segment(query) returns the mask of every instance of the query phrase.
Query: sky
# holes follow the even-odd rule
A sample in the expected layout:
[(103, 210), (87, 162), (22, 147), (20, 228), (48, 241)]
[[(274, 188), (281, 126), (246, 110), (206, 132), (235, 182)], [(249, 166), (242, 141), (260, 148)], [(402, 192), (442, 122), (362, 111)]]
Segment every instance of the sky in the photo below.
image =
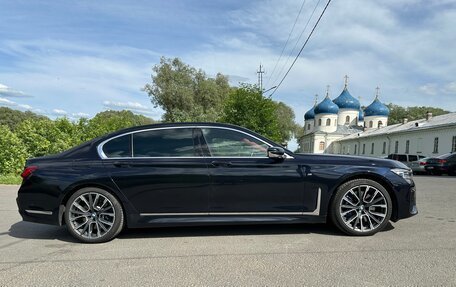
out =
[[(63, 116), (73, 119), (93, 116), (98, 112), (109, 109), (128, 109), (158, 120), (164, 111), (153, 106), (142, 88), (151, 81), (152, 67), (158, 63), (161, 56), (178, 57), (186, 63), (203, 70), (211, 77), (219, 72), (228, 76), (232, 85), (257, 82), (257, 70), (261, 62), (266, 72), (263, 79), (265, 89), (276, 86), (288, 68), (324, 7), (326, 0), (222, 1), (218, 0), (168, 1), (50, 1), (0, 0), (0, 105), (22, 110), (30, 110), (53, 118)], [(427, 105), (456, 112), (456, 1), (394, 0), (373, 1), (353, 0), (333, 0), (312, 37), (291, 71), (272, 98), (284, 102), (294, 109), (297, 122), (302, 125), (304, 113), (311, 108), (316, 94), (323, 99), (328, 84), (330, 97), (335, 98), (342, 92), (345, 74), (349, 76), (349, 92), (367, 106), (374, 100), (376, 86), (380, 86), (380, 101), (404, 106)]]

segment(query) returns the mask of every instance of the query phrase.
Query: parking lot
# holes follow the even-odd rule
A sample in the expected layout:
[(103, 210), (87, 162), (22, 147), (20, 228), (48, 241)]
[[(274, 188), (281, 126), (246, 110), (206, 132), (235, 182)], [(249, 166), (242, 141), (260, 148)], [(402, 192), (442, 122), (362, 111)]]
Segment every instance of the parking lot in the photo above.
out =
[(284, 285), (295, 286), (312, 285), (375, 286), (382, 285), (417, 286), (456, 285), (456, 177), (446, 177), (416, 176), (419, 215), (390, 225), (387, 230), (370, 237), (349, 237), (326, 225), (275, 225), (220, 227), (187, 227), (138, 230), (127, 230), (116, 239), (108, 243), (95, 245), (81, 244), (74, 241), (65, 228), (22, 222), (15, 203), (17, 186), (0, 186), (1, 199), (0, 204), (0, 286), (32, 285), (37, 286), (88, 285), (219, 286), (259, 286)]

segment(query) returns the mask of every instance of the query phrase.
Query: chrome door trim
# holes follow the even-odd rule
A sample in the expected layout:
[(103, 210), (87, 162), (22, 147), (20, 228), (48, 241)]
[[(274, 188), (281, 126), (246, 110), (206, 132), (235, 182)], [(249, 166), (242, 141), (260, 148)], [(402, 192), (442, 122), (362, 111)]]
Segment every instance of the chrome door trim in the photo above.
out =
[(54, 213), (51, 211), (46, 211), (38, 210), (34, 210), (27, 209), (25, 210), (27, 213), (34, 214), (47, 215), (51, 215)]

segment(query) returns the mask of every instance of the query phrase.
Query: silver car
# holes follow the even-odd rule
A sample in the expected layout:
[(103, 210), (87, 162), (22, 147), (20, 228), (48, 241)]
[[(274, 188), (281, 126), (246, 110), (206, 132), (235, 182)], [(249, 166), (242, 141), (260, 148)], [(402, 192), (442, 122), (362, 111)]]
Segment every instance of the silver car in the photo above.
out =
[(425, 157), (427, 158), (422, 158), (416, 161), (410, 162), (409, 165), (413, 172), (413, 174), (427, 174), (425, 167), (429, 158)]

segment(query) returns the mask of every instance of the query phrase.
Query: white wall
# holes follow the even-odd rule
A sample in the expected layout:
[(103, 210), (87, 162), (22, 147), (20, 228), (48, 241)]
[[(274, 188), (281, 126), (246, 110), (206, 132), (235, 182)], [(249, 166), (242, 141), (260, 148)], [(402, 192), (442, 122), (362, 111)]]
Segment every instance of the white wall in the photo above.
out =
[[(359, 115), (359, 111), (358, 110), (346, 109), (339, 109), (338, 118), (338, 125), (347, 125), (354, 126), (358, 125), (357, 120)], [(350, 121), (349, 124), (346, 124), (346, 117), (348, 116), (350, 117)]]
[[(305, 120), (304, 125), (304, 134), (308, 134), (313, 132), (314, 130), (314, 121), (315, 123), (314, 119), (308, 119), (310, 120)], [(310, 125), (310, 129), (309, 127)]]
[[(315, 116), (315, 126), (314, 130), (329, 133), (335, 132), (337, 129), (337, 118), (338, 118), (337, 114), (319, 114)], [(329, 118), (330, 120), (330, 125), (328, 126), (326, 125)], [(319, 122), (321, 118), (321, 125), (319, 125)]]
[[(388, 117), (382, 116), (368, 116), (364, 117), (364, 123), (366, 128), (368, 129), (379, 128), (379, 124), (380, 120), (382, 122), (382, 126), (380, 127), (384, 127), (387, 126), (388, 121)], [(373, 124), (371, 128), (370, 125), (370, 124), (371, 120)]]
[[(356, 139), (342, 140), (337, 144), (340, 144), (340, 150), (342, 154), (345, 149), (345, 155), (349, 149), (351, 154), (354, 155), (355, 147), (355, 143), (357, 146), (357, 153), (355, 154), (361, 155), (379, 157), (383, 157), (395, 152), (395, 142), (398, 141), (398, 148), (397, 153), (406, 153), (406, 141), (409, 140), (409, 154), (417, 154), (427, 156), (436, 156), (442, 154), (451, 152), (453, 136), (456, 136), (456, 127), (452, 127), (446, 127), (404, 132), (387, 135), (364, 137), (360, 137)], [(438, 136), (438, 151), (434, 154), (434, 139)], [(383, 142), (386, 142), (386, 148), (385, 153), (383, 153)], [(362, 147), (364, 143), (366, 147), (364, 155), (362, 152)], [(371, 146), (374, 142), (374, 153), (371, 153)]]

